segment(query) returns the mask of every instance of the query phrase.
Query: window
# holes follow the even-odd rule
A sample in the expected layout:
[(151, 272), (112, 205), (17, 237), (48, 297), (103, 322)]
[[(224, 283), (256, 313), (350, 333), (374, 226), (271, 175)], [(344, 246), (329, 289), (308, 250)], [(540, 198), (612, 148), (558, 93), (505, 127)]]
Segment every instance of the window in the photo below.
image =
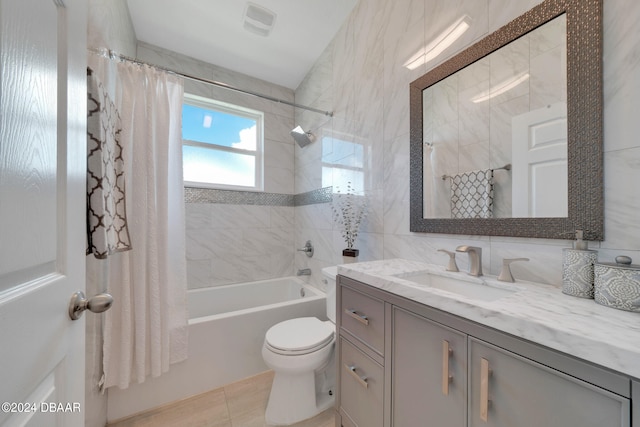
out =
[(258, 191), (263, 191), (263, 113), (245, 108), (185, 93), (182, 116), (183, 160), (183, 176), (185, 184), (189, 186)]

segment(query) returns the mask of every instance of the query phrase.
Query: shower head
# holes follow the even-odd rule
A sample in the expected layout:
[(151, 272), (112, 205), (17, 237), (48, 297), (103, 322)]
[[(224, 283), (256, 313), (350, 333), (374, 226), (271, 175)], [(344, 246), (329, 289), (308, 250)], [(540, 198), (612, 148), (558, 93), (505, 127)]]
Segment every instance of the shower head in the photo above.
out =
[(311, 144), (315, 140), (315, 136), (310, 132), (306, 132), (299, 126), (295, 127), (290, 133), (290, 134), (301, 148), (306, 147), (304, 146)]

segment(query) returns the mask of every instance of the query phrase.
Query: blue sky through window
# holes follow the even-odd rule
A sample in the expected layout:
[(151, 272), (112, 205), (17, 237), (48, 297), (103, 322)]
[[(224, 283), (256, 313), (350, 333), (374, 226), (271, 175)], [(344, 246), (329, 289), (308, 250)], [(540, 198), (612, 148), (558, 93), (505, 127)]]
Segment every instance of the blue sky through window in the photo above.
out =
[(183, 139), (216, 144), (227, 147), (243, 148), (248, 149), (255, 150), (256, 146), (255, 141), (255, 131), (256, 121), (252, 119), (184, 104), (182, 115)]

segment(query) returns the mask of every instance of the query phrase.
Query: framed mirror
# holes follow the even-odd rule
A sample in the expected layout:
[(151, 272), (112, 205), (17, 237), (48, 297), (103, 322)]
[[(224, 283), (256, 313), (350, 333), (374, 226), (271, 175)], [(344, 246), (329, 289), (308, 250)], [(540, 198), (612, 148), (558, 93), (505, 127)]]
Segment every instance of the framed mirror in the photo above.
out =
[(603, 240), (602, 65), (602, 0), (547, 0), (527, 12), (411, 83), (410, 88), (410, 159), (410, 231), (417, 232), (568, 239), (574, 230), (583, 230), (587, 240)]

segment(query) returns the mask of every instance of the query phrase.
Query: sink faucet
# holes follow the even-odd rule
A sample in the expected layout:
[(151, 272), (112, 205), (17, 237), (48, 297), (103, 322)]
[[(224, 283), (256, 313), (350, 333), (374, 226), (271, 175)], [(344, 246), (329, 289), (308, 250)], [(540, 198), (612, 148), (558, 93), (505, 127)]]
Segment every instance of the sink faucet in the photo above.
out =
[(482, 248), (478, 247), (471, 246), (465, 245), (461, 245), (456, 248), (456, 252), (465, 252), (469, 254), (469, 259), (470, 263), (469, 274), (473, 276), (482, 276)]

